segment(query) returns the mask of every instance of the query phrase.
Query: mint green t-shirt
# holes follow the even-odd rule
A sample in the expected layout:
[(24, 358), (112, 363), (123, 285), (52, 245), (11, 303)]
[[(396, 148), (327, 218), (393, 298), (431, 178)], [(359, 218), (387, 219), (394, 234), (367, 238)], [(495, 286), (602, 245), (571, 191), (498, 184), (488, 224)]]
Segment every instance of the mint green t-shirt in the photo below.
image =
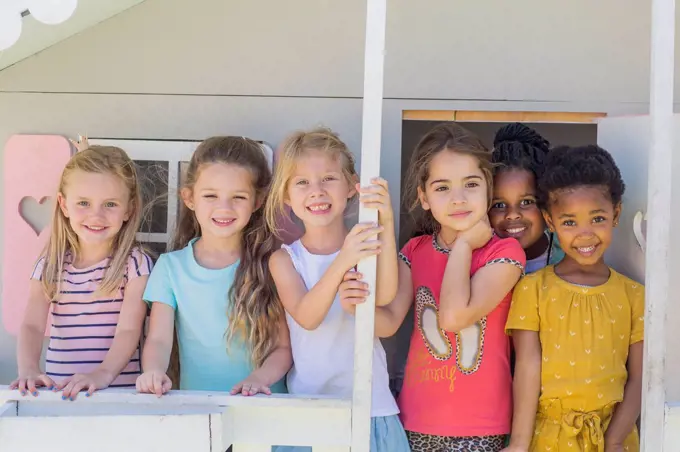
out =
[[(193, 247), (195, 239), (183, 249), (161, 255), (149, 277), (143, 298), (149, 304), (156, 302), (163, 303), (175, 309), (175, 326), (178, 337), (180, 360), (180, 388), (188, 390), (229, 391), (233, 386), (246, 378), (253, 370), (247, 347), (235, 337), (228, 348), (225, 333), (228, 326), (228, 293), (233, 281), (239, 261), (223, 269), (208, 269), (199, 265), (195, 258)], [(283, 379), (271, 387), (272, 392), (286, 392)]]

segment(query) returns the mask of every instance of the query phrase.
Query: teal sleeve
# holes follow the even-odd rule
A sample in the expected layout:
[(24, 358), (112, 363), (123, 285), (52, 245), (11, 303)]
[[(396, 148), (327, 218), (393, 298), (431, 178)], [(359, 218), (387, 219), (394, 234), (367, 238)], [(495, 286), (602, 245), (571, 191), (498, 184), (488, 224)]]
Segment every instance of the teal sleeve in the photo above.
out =
[(178, 308), (174, 290), (171, 283), (170, 268), (168, 264), (168, 260), (165, 255), (161, 255), (150, 273), (144, 293), (143, 297), (144, 301), (150, 305), (155, 302), (159, 302), (170, 306), (174, 309)]

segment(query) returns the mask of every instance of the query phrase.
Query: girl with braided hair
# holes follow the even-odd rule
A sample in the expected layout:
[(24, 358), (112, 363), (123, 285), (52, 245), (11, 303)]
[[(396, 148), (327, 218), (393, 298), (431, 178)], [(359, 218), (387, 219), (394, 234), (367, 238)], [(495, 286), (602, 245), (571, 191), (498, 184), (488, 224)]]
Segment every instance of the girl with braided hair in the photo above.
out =
[(549, 142), (533, 129), (519, 123), (513, 123), (500, 128), (495, 136), (492, 160), (496, 167), (494, 178), (493, 198), (489, 212), (490, 223), (499, 237), (504, 238), (512, 237), (519, 241), (526, 254), (526, 273), (531, 273), (551, 264), (557, 263), (565, 256), (553, 234), (548, 231), (536, 201), (537, 197), (536, 181), (550, 146)]

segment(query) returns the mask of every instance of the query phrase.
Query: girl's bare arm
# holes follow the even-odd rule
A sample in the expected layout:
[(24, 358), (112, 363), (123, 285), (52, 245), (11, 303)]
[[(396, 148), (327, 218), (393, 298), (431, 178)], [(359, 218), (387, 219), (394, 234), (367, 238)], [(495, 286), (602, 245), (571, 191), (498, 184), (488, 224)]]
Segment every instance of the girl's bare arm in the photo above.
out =
[(470, 274), (470, 268), (473, 248), (464, 241), (458, 239), (451, 248), (443, 279), (440, 297), (440, 326), (446, 331), (457, 332), (473, 324), (494, 310), (520, 279), (522, 270), (514, 265), (505, 263), (498, 263), (484, 267), (477, 271), (471, 279)]
[(513, 395), (514, 403), (510, 450), (528, 450), (534, 435), (535, 420), (540, 393), (541, 381), (542, 351), (538, 331), (513, 330), (512, 334), (516, 355), (515, 373), (513, 384)]
[(23, 394), (27, 391), (37, 396), (36, 388), (40, 386), (51, 387), (55, 384), (51, 379), (42, 373), (39, 365), (45, 334), (46, 324), (50, 308), (50, 304), (45, 295), (40, 280), (30, 280), (28, 302), (18, 337), (17, 350), (18, 378), (12, 382), (11, 387), (19, 389)]
[(623, 400), (617, 407), (612, 419), (605, 434), (605, 446), (622, 445), (627, 436), (630, 434), (640, 414), (641, 408), (642, 380), (643, 346), (644, 342), (640, 341), (630, 346), (629, 351), (627, 364), (628, 374), (628, 380), (625, 386)]

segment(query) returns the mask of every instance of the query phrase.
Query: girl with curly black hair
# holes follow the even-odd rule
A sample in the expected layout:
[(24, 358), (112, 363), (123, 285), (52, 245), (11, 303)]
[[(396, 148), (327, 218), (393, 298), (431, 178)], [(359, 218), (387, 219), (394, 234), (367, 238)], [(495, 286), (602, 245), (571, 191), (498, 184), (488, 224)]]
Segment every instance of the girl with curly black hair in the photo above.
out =
[(550, 143), (533, 129), (520, 123), (513, 123), (500, 128), (495, 136), (492, 157), (495, 167), (493, 198), (489, 212), (489, 220), (497, 235), (503, 238), (512, 237), (519, 241), (526, 253), (526, 273), (532, 273), (550, 264), (558, 263), (564, 255), (552, 233), (548, 231), (537, 202), (537, 192), (536, 181), (542, 165), (549, 151)]
[(604, 261), (604, 253), (611, 243), (613, 230), (618, 225), (625, 186), (619, 170), (610, 154), (599, 146), (554, 148), (546, 157), (545, 167), (539, 179), (539, 203), (549, 228), (557, 234), (566, 256), (559, 264), (547, 267), (523, 278), (516, 287), (506, 328), (513, 336), (517, 357), (514, 382), (514, 414), (510, 450), (517, 451), (559, 450), (582, 451), (639, 451), (639, 439), (635, 423), (640, 413), (644, 324), (644, 286), (610, 269)]

